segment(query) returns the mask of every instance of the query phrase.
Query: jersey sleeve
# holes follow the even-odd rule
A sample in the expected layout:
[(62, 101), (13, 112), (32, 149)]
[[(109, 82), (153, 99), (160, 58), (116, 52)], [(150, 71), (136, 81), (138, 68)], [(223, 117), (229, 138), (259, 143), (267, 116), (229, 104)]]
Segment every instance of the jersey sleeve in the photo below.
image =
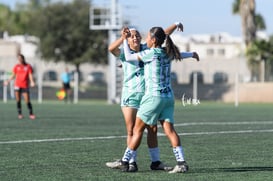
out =
[(181, 52), (180, 54), (182, 59), (188, 58), (192, 58), (193, 57), (193, 53), (191, 52)]
[(14, 74), (18, 73), (16, 72), (17, 68), (17, 65), (15, 65), (12, 70), (13, 74)]
[(132, 54), (130, 51), (130, 50), (127, 40), (124, 40), (123, 43), (125, 57), (126, 61), (134, 61), (138, 60), (138, 54), (136, 53)]
[(33, 69), (31, 65), (29, 64), (28, 63), (28, 68), (29, 66), (28, 70), (30, 70), (27, 72), (32, 74), (33, 73)]

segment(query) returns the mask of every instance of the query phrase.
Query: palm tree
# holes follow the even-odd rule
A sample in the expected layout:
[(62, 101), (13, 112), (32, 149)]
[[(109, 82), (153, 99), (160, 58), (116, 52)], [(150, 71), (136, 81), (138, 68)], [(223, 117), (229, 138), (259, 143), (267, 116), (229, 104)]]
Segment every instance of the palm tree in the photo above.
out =
[[(267, 61), (264, 56), (265, 54), (263, 46), (265, 43), (265, 41), (256, 40), (256, 31), (265, 29), (266, 27), (263, 17), (259, 14), (255, 12), (255, 6), (256, 8), (255, 0), (234, 0), (233, 5), (233, 14), (239, 14), (241, 17), (242, 31), (244, 42), (247, 48), (246, 53), (248, 61), (248, 64), (252, 75), (252, 79), (258, 79), (262, 81), (263, 81), (264, 73), (264, 63), (271, 63), (271, 61)], [(270, 72), (272, 71), (268, 68), (267, 67), (268, 71), (266, 72)]]
[(246, 46), (250, 45), (248, 44), (255, 40), (256, 36), (256, 32), (257, 28), (256, 20), (255, 5), (256, 7), (255, 0), (235, 0), (233, 3), (233, 13), (235, 14), (239, 14), (241, 17), (242, 28), (242, 32), (245, 44), (246, 44)]

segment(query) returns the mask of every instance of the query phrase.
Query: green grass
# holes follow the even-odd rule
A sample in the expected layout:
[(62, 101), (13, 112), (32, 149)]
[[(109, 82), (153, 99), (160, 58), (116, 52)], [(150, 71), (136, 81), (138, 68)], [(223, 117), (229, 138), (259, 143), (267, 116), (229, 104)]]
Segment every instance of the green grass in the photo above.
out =
[[(69, 180), (104, 181), (175, 181), (179, 180), (188, 181), (234, 180), (264, 181), (273, 179), (273, 150), (273, 104), (240, 104), (238, 108), (231, 104), (223, 104), (214, 102), (202, 103), (196, 106), (188, 105), (184, 107), (181, 103), (177, 102), (175, 111), (176, 129), (180, 136), (187, 161), (190, 167), (189, 173), (183, 174), (171, 174), (161, 171), (150, 171), (149, 167), (150, 163), (145, 137), (138, 151), (138, 159), (139, 173), (123, 173), (118, 170), (113, 170), (106, 167), (105, 162), (120, 158), (125, 148), (125, 126), (119, 105), (108, 105), (104, 102), (96, 101), (82, 102), (76, 105), (57, 102), (45, 102), (41, 104), (34, 102), (33, 107), (38, 119), (33, 121), (28, 118), (25, 104), (22, 108), (26, 117), (22, 120), (18, 120), (16, 115), (15, 102), (11, 101), (6, 104), (0, 102), (0, 180), (23, 181), (65, 181)], [(170, 165), (176, 164), (168, 139), (164, 136), (158, 136), (161, 155), (161, 160)], [(159, 128), (159, 134), (163, 129)]]

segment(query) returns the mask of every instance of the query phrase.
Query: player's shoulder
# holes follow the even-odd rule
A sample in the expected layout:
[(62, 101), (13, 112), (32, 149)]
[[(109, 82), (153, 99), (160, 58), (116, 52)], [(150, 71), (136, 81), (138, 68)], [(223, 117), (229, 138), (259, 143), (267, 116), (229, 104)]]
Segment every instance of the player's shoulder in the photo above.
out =
[(27, 68), (32, 68), (32, 65), (28, 63), (27, 62), (25, 66), (29, 67)]

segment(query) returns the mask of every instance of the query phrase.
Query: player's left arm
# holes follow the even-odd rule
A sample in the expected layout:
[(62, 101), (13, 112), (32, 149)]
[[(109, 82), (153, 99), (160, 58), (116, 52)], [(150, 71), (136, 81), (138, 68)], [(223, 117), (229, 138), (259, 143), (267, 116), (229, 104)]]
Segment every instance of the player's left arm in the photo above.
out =
[(29, 77), (30, 82), (30, 86), (33, 87), (35, 86), (35, 80), (34, 82), (32, 67), (30, 72), (29, 70), (28, 78)]
[(198, 61), (200, 61), (200, 60), (199, 56), (197, 52), (193, 52), (193, 54), (192, 58), (194, 58)]
[(180, 22), (176, 22), (164, 30), (165, 34), (170, 35), (177, 29), (178, 31), (182, 31), (183, 33), (183, 24)]
[(195, 58), (198, 62), (200, 60), (199, 56), (197, 52), (181, 52), (180, 54), (182, 59), (191, 58)]

